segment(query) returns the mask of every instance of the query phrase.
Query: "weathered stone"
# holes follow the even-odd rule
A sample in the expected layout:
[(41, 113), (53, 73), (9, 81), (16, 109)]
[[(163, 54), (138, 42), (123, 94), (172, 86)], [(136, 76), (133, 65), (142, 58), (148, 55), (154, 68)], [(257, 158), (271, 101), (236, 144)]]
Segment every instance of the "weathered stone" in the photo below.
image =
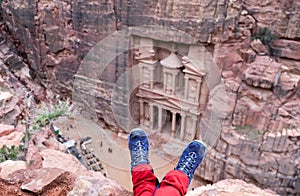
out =
[(276, 76), (279, 74), (279, 70), (281, 65), (270, 58), (271, 57), (265, 56), (258, 56), (253, 63), (251, 63), (248, 69), (244, 72), (243, 76), (243, 80), (249, 85), (266, 89), (270, 89), (278, 83), (277, 79), (280, 79)]
[(284, 120), (284, 121), (293, 126), (299, 127), (300, 117), (300, 103), (299, 99), (295, 99), (295, 100), (290, 101), (286, 103), (281, 107), (279, 108), (278, 113)]
[(249, 183), (249, 184), (241, 180), (237, 180), (227, 179), (228, 180), (223, 180), (218, 182), (218, 183), (211, 185), (203, 186), (190, 191), (185, 195), (190, 196), (197, 196), (216, 195), (229, 196), (250, 195), (262, 195), (266, 196), (277, 195), (277, 194), (269, 190), (263, 190)]
[(2, 137), (10, 134), (15, 131), (17, 130), (15, 129), (14, 126), (4, 124), (0, 124), (0, 137)]
[(8, 125), (0, 124), (0, 148), (4, 145), (8, 146), (9, 147), (13, 145), (17, 147), (18, 146), (20, 145), (22, 137), (23, 137), (23, 132), (17, 129), (12, 126)]
[[(3, 195), (22, 195), (26, 196), (37, 195), (66, 195), (72, 188), (74, 183), (75, 177), (74, 175), (68, 172), (61, 172), (61, 170), (53, 168), (46, 168), (48, 169), (32, 170), (24, 169), (18, 170), (7, 177), (7, 179), (0, 179), (0, 188), (1, 186), (0, 193)], [(61, 175), (57, 176), (58, 172)]]
[(27, 168), (26, 166), (26, 162), (24, 161), (16, 161), (8, 160), (2, 163), (0, 163), (0, 178), (5, 179), (10, 175), (8, 174), (11, 174), (16, 171), (21, 169), (25, 169)]
[(43, 160), (42, 162), (43, 168), (56, 168), (71, 172), (75, 174), (77, 173), (83, 175), (92, 176), (90, 175), (95, 175), (104, 176), (99, 173), (95, 173), (87, 170), (75, 157), (75, 156), (68, 154), (55, 150), (49, 149), (45, 149), (40, 152), (41, 155)]
[(240, 54), (243, 59), (246, 63), (251, 63), (255, 60), (256, 54), (252, 49), (248, 49), (246, 50), (240, 50)]
[(264, 55), (268, 54), (268, 50), (259, 39), (256, 39), (252, 41), (251, 44), (250, 44), (253, 50), (260, 55)]
[(280, 57), (292, 59), (296, 60), (300, 60), (299, 54), (300, 50), (300, 43), (299, 41), (287, 40), (283, 39), (273, 40), (271, 47), (273, 51), (273, 54)]
[(133, 195), (126, 191), (115, 182), (106, 178), (99, 178), (83, 176), (81, 177), (80, 177), (75, 181), (74, 186), (72, 191), (68, 193), (68, 196), (75, 196), (94, 195), (115, 195), (126, 196)]
[(23, 190), (29, 191), (35, 193), (39, 193), (47, 186), (61, 176), (65, 171), (60, 169), (54, 168), (42, 168), (44, 169), (35, 170), (36, 176), (33, 176), (35, 177), (29, 180), (31, 181), (22, 184), (22, 185), (20, 188)]

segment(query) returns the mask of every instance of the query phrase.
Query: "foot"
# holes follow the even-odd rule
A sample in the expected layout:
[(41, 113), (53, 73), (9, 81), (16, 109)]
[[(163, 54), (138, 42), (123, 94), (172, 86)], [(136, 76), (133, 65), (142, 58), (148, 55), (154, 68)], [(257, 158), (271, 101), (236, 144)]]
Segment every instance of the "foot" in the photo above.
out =
[(138, 129), (133, 129), (130, 133), (129, 137), (128, 138), (128, 144), (131, 156), (131, 169), (132, 169), (136, 166), (142, 164), (148, 164), (150, 163), (148, 157), (148, 138), (146, 133), (142, 129), (136, 128)]
[(193, 178), (193, 176), (196, 169), (203, 160), (206, 154), (206, 148), (205, 144), (198, 140), (196, 140), (189, 143), (189, 144), (185, 149), (183, 152), (177, 165), (175, 168), (175, 170), (179, 170), (186, 174), (189, 179), (189, 181), (190, 183)]

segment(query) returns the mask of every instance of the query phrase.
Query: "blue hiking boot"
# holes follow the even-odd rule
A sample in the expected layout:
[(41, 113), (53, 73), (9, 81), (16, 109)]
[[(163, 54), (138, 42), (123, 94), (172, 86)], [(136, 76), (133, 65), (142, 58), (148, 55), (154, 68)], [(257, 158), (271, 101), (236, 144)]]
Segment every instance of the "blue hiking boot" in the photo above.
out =
[(150, 163), (148, 159), (148, 138), (145, 132), (141, 129), (137, 128), (138, 129), (133, 129), (130, 133), (129, 137), (128, 138), (128, 144), (131, 156), (131, 169), (132, 169), (136, 166), (142, 164), (148, 164)]
[(198, 140), (193, 140), (195, 141), (190, 142), (183, 152), (177, 165), (175, 168), (175, 170), (179, 170), (185, 173), (188, 177), (190, 182), (192, 181), (194, 173), (196, 169), (203, 160), (206, 154), (206, 148), (205, 144)]

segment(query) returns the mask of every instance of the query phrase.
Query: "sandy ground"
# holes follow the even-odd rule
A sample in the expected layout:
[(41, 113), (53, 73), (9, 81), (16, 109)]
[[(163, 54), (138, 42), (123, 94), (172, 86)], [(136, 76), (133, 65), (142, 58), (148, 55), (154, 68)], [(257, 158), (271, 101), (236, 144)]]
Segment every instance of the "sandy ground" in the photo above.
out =
[[(64, 117), (53, 123), (62, 131), (65, 138), (75, 139), (78, 141), (82, 138), (89, 136), (92, 137), (92, 142), (86, 146), (94, 151), (93, 152), (100, 160), (104, 167), (103, 173), (107, 174), (107, 177), (114, 180), (127, 190), (132, 191), (132, 187), (130, 171), (130, 153), (127, 144), (127, 135), (124, 134), (118, 137), (116, 133), (103, 129), (95, 123), (80, 116), (75, 116), (71, 118)], [(150, 144), (150, 150), (149, 157), (151, 164), (154, 169), (155, 174), (160, 181), (164, 177), (166, 173), (174, 168), (184, 147), (177, 144), (171, 141), (161, 146), (161, 140), (154, 135), (149, 136)], [(189, 188), (201, 186), (200, 182), (194, 180)], [(112, 152), (109, 152), (108, 148), (112, 148)]]

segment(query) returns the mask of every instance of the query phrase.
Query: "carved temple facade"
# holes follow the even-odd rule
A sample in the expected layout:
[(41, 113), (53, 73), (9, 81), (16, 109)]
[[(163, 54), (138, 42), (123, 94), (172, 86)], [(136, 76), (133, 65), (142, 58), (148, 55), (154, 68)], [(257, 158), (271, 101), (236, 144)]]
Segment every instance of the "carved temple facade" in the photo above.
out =
[(136, 42), (139, 49), (135, 52), (134, 57), (138, 64), (140, 73), (139, 72), (140, 83), (137, 94), (140, 110), (139, 118), (140, 124), (143, 128), (160, 132), (164, 134), (168, 134), (173, 138), (181, 140), (187, 140), (200, 139), (200, 129), (199, 124), (202, 112), (207, 99), (208, 93), (204, 78), (206, 74), (203, 63), (200, 59), (194, 61), (194, 56), (201, 57), (199, 54), (203, 49), (194, 45), (181, 46), (175, 43), (165, 43), (147, 38), (139, 38)]

